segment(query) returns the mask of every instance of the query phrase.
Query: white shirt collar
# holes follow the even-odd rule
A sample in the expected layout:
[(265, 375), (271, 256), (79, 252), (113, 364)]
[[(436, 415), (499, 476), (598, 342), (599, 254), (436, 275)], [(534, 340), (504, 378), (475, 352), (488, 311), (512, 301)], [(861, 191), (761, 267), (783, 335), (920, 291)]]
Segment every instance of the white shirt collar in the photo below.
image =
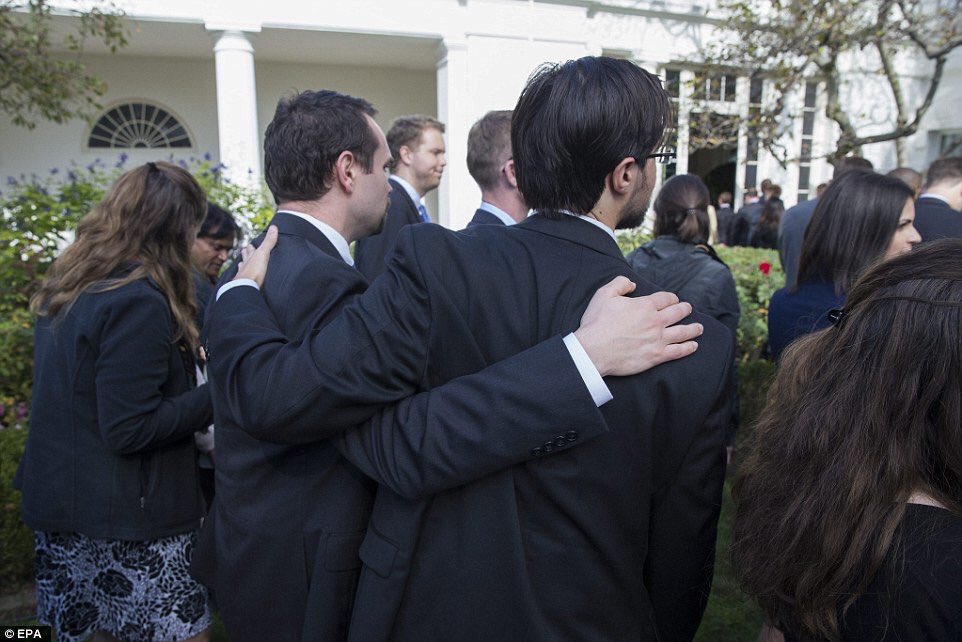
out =
[(514, 225), (516, 222), (511, 216), (496, 206), (483, 200), (478, 208), (482, 210), (494, 215), (506, 225)]
[(617, 244), (617, 238), (615, 235), (613, 230), (603, 223), (589, 216), (576, 214), (570, 211), (565, 210), (561, 210), (562, 213), (579, 218), (588, 222), (602, 230), (612, 238)]
[(939, 200), (948, 204), (950, 203), (946, 198), (940, 195), (932, 193), (923, 193), (919, 195), (919, 199), (924, 198), (930, 198), (934, 199)]
[(354, 260), (349, 251), (349, 246), (347, 242), (339, 232), (329, 225), (311, 216), (298, 212), (290, 210), (278, 210), (278, 213), (285, 213), (297, 217), (306, 221), (311, 224), (316, 228), (330, 241), (344, 261), (349, 265), (354, 266)]
[(416, 206), (424, 204), (421, 196), (409, 183), (400, 177), (394, 174), (391, 174), (390, 178), (394, 180), (402, 186), (409, 197)]

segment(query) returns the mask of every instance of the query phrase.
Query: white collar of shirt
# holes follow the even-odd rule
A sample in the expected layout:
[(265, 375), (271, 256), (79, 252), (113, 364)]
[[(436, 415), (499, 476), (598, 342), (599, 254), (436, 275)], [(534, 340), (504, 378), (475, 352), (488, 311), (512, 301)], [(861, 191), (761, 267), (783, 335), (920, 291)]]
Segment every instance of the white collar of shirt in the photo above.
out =
[(503, 222), (506, 226), (514, 225), (516, 222), (511, 216), (496, 206), (483, 200), (478, 208), (493, 215)]
[(393, 174), (389, 177), (394, 180), (402, 186), (409, 197), (416, 206), (424, 204), (421, 196), (407, 181), (396, 175)]
[(283, 213), (291, 215), (307, 221), (320, 231), (333, 245), (343, 260), (349, 265), (354, 266), (354, 260), (350, 254), (348, 243), (339, 232), (327, 224), (311, 216), (298, 212), (290, 210), (278, 210), (278, 213)]
[(924, 193), (920, 194), (919, 199), (924, 198), (929, 198), (938, 200), (949, 204), (949, 201), (944, 197), (940, 195), (932, 193)]
[(603, 223), (589, 216), (576, 214), (570, 211), (565, 210), (561, 210), (562, 213), (584, 220), (602, 230), (612, 238), (617, 244), (617, 238), (615, 235), (613, 230)]

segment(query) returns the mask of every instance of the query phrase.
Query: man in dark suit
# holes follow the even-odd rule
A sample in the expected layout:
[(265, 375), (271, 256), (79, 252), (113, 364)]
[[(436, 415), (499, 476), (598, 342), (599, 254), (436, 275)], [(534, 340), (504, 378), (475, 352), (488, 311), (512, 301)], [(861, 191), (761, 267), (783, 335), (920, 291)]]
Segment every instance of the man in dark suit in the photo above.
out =
[(725, 191), (718, 195), (717, 202), (716, 216), (717, 226), (717, 243), (724, 245), (730, 245), (730, 239), (732, 223), (735, 216), (732, 206), (732, 192)]
[(385, 270), (385, 261), (393, 250), (399, 230), (408, 225), (431, 221), (422, 197), (438, 187), (446, 164), (443, 123), (428, 116), (415, 115), (396, 118), (386, 135), (392, 159), (392, 166), (390, 206), (382, 229), (379, 233), (357, 240), (354, 253), (357, 269), (371, 282)]
[[(666, 363), (638, 375), (610, 380), (615, 400), (602, 408), (610, 432), (576, 448), (544, 458), (565, 445), (566, 435), (533, 448), (528, 461), (425, 500), (412, 502), (380, 488), (361, 554), (364, 563), (351, 624), (351, 637), (356, 640), (505, 639), (551, 640), (564, 639), (691, 639), (708, 598), (724, 464), (724, 430), (730, 411), (733, 340), (723, 325), (695, 314), (705, 331), (695, 356)], [(418, 373), (427, 389), (573, 328), (595, 288), (613, 277), (633, 274), (619, 250), (612, 230), (641, 223), (655, 182), (651, 155), (671, 118), (670, 99), (655, 77), (630, 62), (608, 58), (586, 58), (541, 69), (528, 83), (513, 114), (512, 140), (520, 189), (538, 213), (515, 227), (479, 226), (469, 234), (454, 234), (436, 226), (415, 226), (402, 231), (387, 273), (330, 324), (301, 345), (288, 343), (254, 288), (236, 287), (224, 294), (212, 312), (229, 326), (216, 347), (227, 386), (243, 388), (238, 402), (258, 405), (296, 385), (294, 408), (308, 408), (327, 393), (332, 365), (366, 382), (365, 371), (376, 368), (341, 354), (340, 345), (377, 344), (359, 356), (418, 345), (418, 359), (377, 365)], [(400, 465), (374, 448), (382, 437), (363, 429), (345, 435), (343, 449), (366, 472), (377, 477)]]
[[(797, 204), (785, 211), (779, 224), (778, 249), (781, 264), (786, 277), (785, 285), (790, 288), (796, 286), (802, 245), (806, 230), (815, 210), (818, 198), (814, 198)], [(871, 162), (860, 157), (851, 156), (838, 159), (835, 163), (833, 174), (833, 180), (847, 171), (855, 170), (862, 171), (873, 171), (873, 166)]]
[(749, 188), (745, 190), (743, 198), (743, 206), (736, 212), (730, 225), (728, 238), (730, 246), (748, 246), (751, 231), (752, 219), (755, 212), (760, 213), (763, 206), (759, 199), (757, 190), (754, 188)]
[[(339, 455), (333, 436), (371, 416), (383, 403), (404, 397), (393, 380), (357, 388), (346, 376), (341, 383), (352, 392), (349, 407), (336, 407), (337, 390), (312, 405), (308, 414), (284, 413), (285, 394), (269, 400), (284, 416), (282, 424), (273, 428), (233, 401), (214, 368), (211, 387), (218, 427), (218, 494), (197, 550), (195, 572), (213, 590), (224, 622), (234, 642), (275, 640), (344, 640), (361, 562), (358, 556), (374, 497), (375, 484)], [(372, 119), (375, 110), (365, 101), (329, 91), (307, 92), (282, 100), (265, 134), (265, 176), (279, 208), (272, 222), (280, 239), (263, 293), (281, 331), (295, 338), (328, 321), (351, 298), (368, 287), (365, 279), (353, 267), (347, 243), (379, 229), (391, 189), (382, 171), (390, 159), (386, 140)], [(593, 438), (607, 429), (596, 405), (605, 402), (606, 389), (590, 358), (608, 370), (590, 333), (602, 337), (615, 335), (617, 309), (598, 312), (603, 323), (569, 347), (559, 339), (379, 413), (366, 427), (390, 449), (372, 452), (404, 461), (404, 488), (441, 490), (527, 459), (532, 446), (562, 437), (565, 447)], [(217, 337), (222, 328), (214, 318), (208, 325), (210, 336)], [(585, 353), (588, 364), (577, 363), (575, 348)], [(449, 468), (438, 470), (441, 451)], [(518, 390), (523, 394), (524, 408), (518, 409)], [(419, 432), (415, 446), (404, 441)], [(388, 473), (384, 483), (399, 483)], [(609, 337), (610, 350), (619, 349)], [(210, 353), (215, 364), (218, 350)]]
[(923, 242), (944, 238), (962, 238), (962, 158), (950, 157), (934, 161), (927, 170), (925, 184), (916, 203), (915, 226), (922, 238)]
[(482, 193), (482, 201), (473, 218), (468, 224), (468, 228), (483, 224), (512, 225), (523, 220), (527, 216), (528, 208), (517, 186), (511, 150), (510, 132), (512, 112), (508, 110), (490, 111), (471, 127), (468, 138), (467, 167)]

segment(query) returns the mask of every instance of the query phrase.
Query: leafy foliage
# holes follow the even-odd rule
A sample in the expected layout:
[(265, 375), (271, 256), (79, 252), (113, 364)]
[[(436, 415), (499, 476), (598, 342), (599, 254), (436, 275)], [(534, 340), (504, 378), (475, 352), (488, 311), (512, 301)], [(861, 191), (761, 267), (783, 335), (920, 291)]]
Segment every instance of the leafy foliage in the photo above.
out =
[[(122, 13), (111, 4), (98, 6), (76, 1), (56, 3), (56, 14), (66, 13), (78, 19), (74, 27), (61, 40), (56, 40), (53, 22), (54, 9), (48, 0), (0, 0), (0, 109), (11, 117), (13, 124), (33, 129), (40, 119), (62, 123), (74, 118), (87, 118), (100, 106), (98, 100), (106, 92), (106, 83), (89, 73), (80, 58), (88, 39), (100, 40), (112, 53), (127, 44), (127, 31), (122, 20)], [(54, 56), (56, 50), (69, 52), (67, 56)], [(72, 4), (79, 8), (73, 9), (65, 8)]]
[[(840, 138), (828, 157), (835, 160), (875, 142), (895, 141), (899, 149), (903, 138), (915, 134), (939, 87), (948, 54), (962, 44), (962, 0), (834, 0), (811, 3), (798, 0), (719, 0), (719, 38), (704, 48), (701, 54), (707, 68), (726, 71), (742, 70), (765, 77), (770, 91), (762, 108), (753, 110), (746, 125), (759, 142), (783, 163), (788, 160), (788, 152), (779, 145), (779, 139), (789, 132), (801, 106), (792, 98), (810, 79), (824, 82), (826, 100), (824, 113), (840, 127)], [(871, 79), (882, 82), (895, 114), (894, 122), (885, 123), (889, 130), (861, 133), (865, 121), (846, 97), (865, 94), (853, 83)], [(902, 86), (906, 73), (899, 68), (914, 61), (928, 61), (929, 71), (913, 70), (913, 75), (927, 75), (922, 91)]]

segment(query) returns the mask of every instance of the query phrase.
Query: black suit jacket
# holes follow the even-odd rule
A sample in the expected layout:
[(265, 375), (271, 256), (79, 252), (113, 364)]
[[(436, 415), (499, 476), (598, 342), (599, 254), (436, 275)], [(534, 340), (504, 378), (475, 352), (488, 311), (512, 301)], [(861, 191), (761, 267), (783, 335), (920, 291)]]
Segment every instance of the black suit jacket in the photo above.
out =
[(493, 214), (483, 209), (477, 209), (471, 221), (465, 227), (470, 228), (479, 225), (493, 224), (494, 225), (504, 225), (503, 221)]
[[(360, 564), (358, 554), (373, 499), (374, 484), (340, 456), (331, 438), (347, 428), (336, 411), (286, 420), (275, 433), (244, 405), (234, 403), (216, 367), (210, 367), (218, 428), (216, 501), (201, 538), (195, 571), (213, 590), (232, 640), (344, 640)], [(533, 440), (558, 437), (558, 427), (550, 417), (557, 401), (548, 392), (534, 415), (512, 411), (512, 400), (499, 397), (494, 388), (527, 390), (557, 371), (562, 373), (566, 410), (590, 426), (585, 436), (605, 431), (605, 424), (562, 345), (549, 344), (499, 367), (379, 414), (367, 428), (390, 457), (405, 460), (404, 476), (383, 476), (400, 492), (423, 493), (422, 484), (434, 490), (460, 484), (527, 457)], [(366, 279), (342, 260), (326, 237), (308, 222), (280, 212), (273, 221), (281, 235), (264, 286), (264, 297), (281, 331), (299, 338), (330, 320), (344, 303), (367, 287)], [(465, 404), (465, 389), (491, 390), (491, 396)], [(214, 314), (207, 324), (212, 346), (223, 327)], [(484, 434), (474, 421), (483, 409), (491, 434)], [(272, 408), (284, 408), (284, 392), (265, 401)], [(457, 431), (473, 431), (469, 439), (456, 439)], [(219, 349), (211, 347), (211, 363), (217, 364)], [(280, 445), (267, 440), (289, 441), (298, 445)], [(371, 394), (383, 396), (383, 389), (374, 387)]]
[(377, 234), (358, 240), (355, 245), (354, 256), (357, 269), (371, 282), (384, 271), (386, 259), (392, 254), (399, 231), (405, 226), (422, 222), (421, 216), (416, 204), (411, 199), (402, 185), (392, 178), (389, 179), (392, 189), (389, 208), (381, 232)]
[(953, 209), (945, 202), (940, 199), (922, 196), (916, 203), (915, 209), (916, 215), (914, 224), (924, 242), (945, 238), (962, 238), (962, 213)]
[[(332, 640), (345, 638), (360, 564), (357, 552), (367, 525), (376, 485), (343, 459), (329, 438), (296, 446), (272, 444), (252, 436), (243, 416), (235, 412), (221, 386), (212, 378), (217, 443), (216, 454), (216, 497), (201, 536), (196, 555), (195, 573), (213, 590), (224, 623), (233, 642), (269, 640)], [(329, 240), (315, 226), (290, 214), (278, 213), (272, 221), (280, 233), (264, 288), (265, 299), (280, 327), (292, 337), (306, 337), (315, 322), (335, 313), (351, 295), (366, 290), (367, 280), (342, 260)], [(220, 329), (216, 321), (207, 325), (207, 333), (216, 336)], [(233, 277), (236, 268), (223, 275), (221, 284)]]
[[(558, 424), (558, 436), (531, 448), (527, 461), (425, 500), (412, 501), (381, 487), (360, 554), (364, 564), (351, 625), (352, 640), (498, 639), (691, 639), (708, 596), (724, 466), (724, 430), (728, 420), (733, 342), (728, 331), (709, 317), (693, 315), (706, 328), (696, 355), (633, 377), (608, 380), (616, 399), (601, 409), (611, 432), (571, 450), (585, 424), (572, 417)], [(593, 291), (619, 274), (637, 279), (610, 236), (575, 217), (552, 221), (538, 216), (512, 227), (480, 226), (470, 234), (450, 233), (436, 226), (418, 226), (402, 232), (389, 271), (327, 327), (302, 346), (285, 344), (259, 295), (249, 287), (230, 290), (214, 308), (229, 326), (231, 339), (218, 348), (236, 384), (256, 375), (258, 387), (278, 391), (292, 385), (304, 396), (289, 411), (311, 406), (326, 395), (332, 359), (365, 384), (365, 354), (349, 363), (328, 347), (367, 339), (371, 354), (417, 340), (428, 344), (413, 369), (422, 371), (424, 388), (436, 386), (575, 328)], [(361, 430), (345, 436), (343, 449), (362, 470), (376, 476), (390, 474), (406, 466), (383, 453), (384, 434)], [(554, 380), (515, 392), (514, 406), (531, 421), (533, 405), (557, 386)], [(642, 282), (636, 294), (649, 294), (654, 288)], [(478, 447), (490, 451), (490, 440), (480, 439)], [(441, 452), (440, 469), (449, 465)]]
[(732, 232), (731, 228), (735, 215), (733, 209), (730, 207), (718, 207), (716, 210), (717, 232), (717, 242), (722, 244), (729, 245)]

